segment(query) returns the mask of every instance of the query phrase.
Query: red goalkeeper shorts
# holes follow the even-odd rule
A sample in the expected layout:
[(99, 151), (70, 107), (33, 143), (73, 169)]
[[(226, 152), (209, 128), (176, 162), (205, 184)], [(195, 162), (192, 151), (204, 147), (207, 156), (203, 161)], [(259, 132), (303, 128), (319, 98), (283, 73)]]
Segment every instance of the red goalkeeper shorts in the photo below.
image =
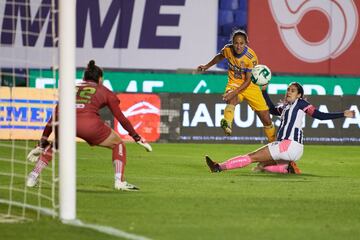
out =
[(77, 137), (81, 138), (87, 142), (91, 145), (97, 145), (104, 141), (111, 133), (111, 128), (108, 126), (99, 118), (77, 117)]

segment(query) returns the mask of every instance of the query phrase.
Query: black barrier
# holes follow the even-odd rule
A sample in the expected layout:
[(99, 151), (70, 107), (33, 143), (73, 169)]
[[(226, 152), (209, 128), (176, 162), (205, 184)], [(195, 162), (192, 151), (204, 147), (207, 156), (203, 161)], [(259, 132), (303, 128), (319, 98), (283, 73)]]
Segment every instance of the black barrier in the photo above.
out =
[[(169, 101), (174, 102), (176, 98), (177, 104), (173, 104), (172, 107), (166, 106), (167, 111), (179, 112), (179, 131), (172, 134), (162, 135), (161, 139), (166, 141), (187, 142), (202, 142), (211, 143), (230, 142), (234, 143), (238, 142), (245, 143), (266, 143), (266, 139), (263, 131), (262, 123), (245, 101), (236, 107), (232, 136), (225, 136), (220, 126), (220, 121), (223, 116), (223, 112), (226, 105), (222, 100), (222, 96), (217, 94), (180, 94), (167, 94), (167, 96), (161, 95), (163, 106)], [(352, 119), (348, 118), (322, 121), (306, 116), (304, 123), (304, 129), (305, 143), (311, 143), (354, 144), (360, 144), (360, 117), (359, 113), (360, 103), (360, 96), (312, 96), (306, 99), (323, 112), (340, 112), (346, 109), (351, 109), (356, 111), (356, 118)], [(283, 96), (277, 95), (272, 95), (271, 97), (274, 103), (279, 102)], [(273, 117), (274, 124), (278, 126), (280, 122), (278, 117)], [(166, 119), (162, 117), (162, 125), (167, 126)], [(173, 121), (172, 126), (177, 125)]]
[[(218, 94), (181, 94), (161, 93), (159, 95), (161, 100), (160, 121), (160, 137), (159, 142), (182, 142), (225, 143), (266, 143), (267, 141), (264, 135), (262, 123), (245, 101), (236, 107), (232, 136), (225, 136), (220, 126), (220, 121), (223, 116), (223, 112), (226, 105), (222, 100), (222, 95)], [(304, 143), (333, 144), (343, 144), (360, 145), (360, 96), (310, 96), (307, 100), (318, 109), (324, 112), (341, 112), (347, 109), (353, 109), (356, 113), (356, 118), (346, 118), (322, 121), (306, 116), (303, 127), (304, 133)], [(113, 125), (113, 118), (111, 113), (105, 110), (101, 112), (102, 118)], [(275, 104), (282, 99), (284, 95), (270, 95), (271, 98)], [(280, 122), (278, 117), (273, 117), (274, 124), (278, 126)]]

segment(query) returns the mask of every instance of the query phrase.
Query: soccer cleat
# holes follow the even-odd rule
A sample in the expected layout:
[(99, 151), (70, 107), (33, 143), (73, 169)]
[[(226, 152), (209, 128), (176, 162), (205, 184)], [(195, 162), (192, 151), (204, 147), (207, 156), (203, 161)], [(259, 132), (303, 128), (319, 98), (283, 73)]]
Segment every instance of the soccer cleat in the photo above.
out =
[(299, 169), (297, 165), (294, 161), (290, 161), (288, 165), (288, 173), (291, 174), (301, 174), (301, 170)]
[(140, 189), (134, 185), (131, 184), (125, 181), (123, 181), (115, 180), (115, 182), (114, 186), (116, 190), (129, 191), (139, 191)]
[(232, 130), (227, 120), (223, 118), (223, 120), (222, 118), (220, 124), (221, 128), (224, 130), (225, 135), (230, 136), (232, 134)]
[(35, 187), (37, 185), (38, 181), (38, 177), (36, 176), (32, 173), (31, 172), (28, 176), (26, 184), (27, 187)]
[(211, 160), (209, 156), (206, 155), (205, 158), (207, 164), (211, 172), (220, 172), (222, 171), (219, 164)]

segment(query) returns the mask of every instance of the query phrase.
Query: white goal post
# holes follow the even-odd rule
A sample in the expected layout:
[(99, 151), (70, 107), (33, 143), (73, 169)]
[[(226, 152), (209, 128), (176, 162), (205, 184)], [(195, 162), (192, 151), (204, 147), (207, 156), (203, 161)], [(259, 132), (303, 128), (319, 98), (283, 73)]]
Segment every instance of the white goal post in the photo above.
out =
[[(39, 219), (41, 214), (72, 221), (76, 219), (76, 142), (75, 89), (76, 67), (75, 55), (76, 47), (76, 0), (38, 0), (16, 1), (0, 0), (0, 149), (0, 222), (15, 222)], [(35, 187), (28, 187), (27, 181), (29, 174), (37, 165), (26, 160), (27, 155), (39, 139), (46, 123), (53, 113), (54, 108), (59, 102), (59, 119), (53, 120), (59, 127), (59, 151), (54, 152), (53, 159), (40, 175)], [(35, 83), (47, 81), (43, 86), (39, 87)], [(54, 140), (54, 132), (50, 137), (50, 141)], [(57, 91), (57, 81), (60, 85)]]
[(65, 1), (59, 1), (59, 54), (60, 58), (59, 65), (59, 151), (59, 193), (60, 215), (60, 219), (65, 220), (76, 220), (76, 151), (75, 134), (76, 130), (75, 95), (75, 77), (76, 68), (75, 64), (76, 32), (76, 23), (75, 19), (76, 15), (76, 0), (67, 0)]

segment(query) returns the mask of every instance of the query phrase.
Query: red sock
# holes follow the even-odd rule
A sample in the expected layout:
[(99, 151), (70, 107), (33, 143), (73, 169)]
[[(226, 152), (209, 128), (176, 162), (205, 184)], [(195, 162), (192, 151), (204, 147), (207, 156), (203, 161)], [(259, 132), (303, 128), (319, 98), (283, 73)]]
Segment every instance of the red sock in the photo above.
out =
[(40, 159), (39, 159), (31, 173), (32, 174), (36, 177), (38, 177), (43, 170), (48, 164), (48, 163), (43, 161)]
[(44, 152), (40, 155), (39, 159), (34, 168), (31, 173), (37, 177), (49, 163), (50, 161), (51, 163), (53, 153), (52, 149), (52, 145), (50, 143), (44, 150)]
[(40, 160), (46, 163), (47, 166), (48, 164), (48, 163), (52, 161), (53, 152), (52, 145), (52, 144), (48, 145), (44, 150), (44, 151), (40, 156), (39, 160)]
[(124, 143), (123, 142), (119, 144), (118, 144), (113, 148), (112, 153), (112, 159), (114, 167), (115, 173), (115, 179), (119, 179), (122, 181), (124, 181), (124, 171), (126, 163), (126, 148)]

